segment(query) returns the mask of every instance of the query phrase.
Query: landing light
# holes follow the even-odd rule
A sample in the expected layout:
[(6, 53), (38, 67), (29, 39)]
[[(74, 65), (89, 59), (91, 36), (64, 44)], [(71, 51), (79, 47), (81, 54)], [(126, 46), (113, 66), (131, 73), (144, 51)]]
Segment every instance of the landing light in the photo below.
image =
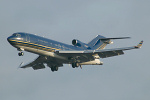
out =
[(106, 41), (103, 43), (109, 44), (113, 44), (113, 41)]
[(113, 44), (115, 42), (111, 41), (110, 44)]
[(23, 38), (16, 38), (17, 40), (21, 40)]

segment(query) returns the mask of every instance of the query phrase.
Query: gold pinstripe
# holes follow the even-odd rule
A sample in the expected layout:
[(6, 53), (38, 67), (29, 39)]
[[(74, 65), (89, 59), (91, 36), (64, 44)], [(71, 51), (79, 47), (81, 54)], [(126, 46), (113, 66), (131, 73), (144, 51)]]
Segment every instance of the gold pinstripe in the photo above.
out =
[[(62, 50), (60, 49), (54, 48), (42, 45), (40, 45), (32, 43), (20, 41), (15, 40), (11, 40), (9, 41), (16, 42), (22, 42), (20, 43), (15, 43), (20, 45), (21, 44), (24, 46), (28, 45), (28, 47), (34, 47), (34, 48), (48, 51), (54, 52), (56, 50)], [(28, 44), (23, 44), (26, 43)], [(37, 47), (40, 46), (42, 47)], [(31, 45), (30, 46), (30, 44), (31, 44)], [(44, 47), (46, 48), (43, 48)]]
[(96, 49), (96, 50), (100, 50), (99, 49), (102, 45)]
[(103, 43), (100, 47), (95, 50), (98, 50), (105, 44)]
[(103, 43), (105, 44), (101, 47), (101, 49), (106, 48), (104, 47), (108, 44)]
[(105, 43), (104, 42), (101, 46), (96, 49), (97, 50), (102, 49), (108, 44)]
[(102, 49), (105, 45), (105, 44), (104, 42), (100, 49)]

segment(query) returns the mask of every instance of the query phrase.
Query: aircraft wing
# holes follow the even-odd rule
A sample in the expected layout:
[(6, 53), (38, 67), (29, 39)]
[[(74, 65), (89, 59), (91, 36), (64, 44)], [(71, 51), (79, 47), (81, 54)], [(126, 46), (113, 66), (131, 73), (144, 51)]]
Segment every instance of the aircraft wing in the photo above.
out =
[(45, 63), (49, 65), (49, 67), (53, 66), (57, 66), (58, 67), (63, 66), (62, 63), (58, 62), (56, 62), (58, 61), (50, 57), (42, 56), (37, 57), (34, 61), (33, 61), (27, 64), (23, 65), (22, 66), (22, 62), (19, 67), (20, 68), (25, 68), (32, 67), (34, 70), (46, 68), (45, 67), (44, 65)]
[(40, 56), (33, 61), (27, 64), (23, 65), (22, 64), (18, 67), (21, 68), (26, 68), (31, 67), (35, 70), (45, 68), (45, 66), (43, 64), (45, 60), (43, 56)]
[(129, 47), (120, 48), (110, 49), (96, 50), (91, 50), (77, 51), (56, 51), (57, 54), (63, 56), (71, 57), (79, 59), (81, 61), (85, 60), (85, 61), (94, 59), (93, 56), (93, 55), (97, 54), (101, 57), (99, 58), (105, 58), (109, 57), (116, 56), (124, 54), (124, 52), (122, 51), (128, 50), (141, 48), (141, 47), (143, 43), (143, 41), (141, 41), (137, 46)]
[[(69, 59), (78, 60), (81, 62), (84, 62), (92, 60), (96, 59), (94, 57), (94, 55), (99, 55), (101, 59), (102, 58), (106, 58), (109, 57), (116, 56), (124, 54), (123, 51), (128, 50), (141, 48), (141, 47), (143, 43), (143, 41), (141, 41), (137, 46), (129, 47), (119, 48), (111, 49), (95, 50), (91, 50), (75, 51), (56, 51), (55, 53), (58, 55), (66, 57)], [(51, 57), (41, 56), (39, 56), (39, 57), (35, 59), (35, 60), (28, 64), (22, 66), (22, 65), (21, 63), (20, 68), (26, 68), (31, 67), (35, 70), (45, 68), (44, 63), (45, 63), (50, 67), (56, 66), (59, 67), (64, 65), (62, 64), (66, 62), (61, 61), (60, 59), (56, 59)]]

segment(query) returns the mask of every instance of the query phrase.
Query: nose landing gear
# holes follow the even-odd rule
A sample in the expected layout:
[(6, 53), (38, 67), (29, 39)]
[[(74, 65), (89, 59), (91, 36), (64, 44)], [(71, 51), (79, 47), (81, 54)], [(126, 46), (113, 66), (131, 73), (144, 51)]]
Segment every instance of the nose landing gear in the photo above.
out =
[(23, 52), (19, 52), (18, 54), (19, 56), (23, 56), (25, 54)]
[(25, 51), (24, 50), (23, 48), (17, 48), (18, 51), (20, 51), (18, 54), (19, 56), (23, 56), (25, 54), (21, 51)]

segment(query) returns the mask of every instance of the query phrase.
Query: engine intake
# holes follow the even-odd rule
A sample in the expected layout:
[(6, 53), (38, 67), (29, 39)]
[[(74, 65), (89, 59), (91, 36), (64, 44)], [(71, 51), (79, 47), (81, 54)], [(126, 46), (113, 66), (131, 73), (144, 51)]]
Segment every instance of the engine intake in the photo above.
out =
[(81, 47), (81, 44), (79, 40), (74, 39), (73, 41), (72, 39), (72, 43), (74, 46), (78, 46)]
[(89, 46), (86, 46), (88, 45), (76, 39), (73, 39), (72, 42), (73, 45), (81, 48), (87, 49)]

